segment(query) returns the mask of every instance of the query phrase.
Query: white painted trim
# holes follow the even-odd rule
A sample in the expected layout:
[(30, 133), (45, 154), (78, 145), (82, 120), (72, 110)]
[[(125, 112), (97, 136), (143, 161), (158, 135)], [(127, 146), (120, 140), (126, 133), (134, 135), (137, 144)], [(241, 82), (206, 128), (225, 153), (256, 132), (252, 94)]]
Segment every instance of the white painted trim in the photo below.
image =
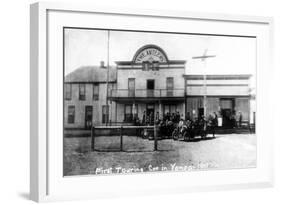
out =
[(207, 20), (219, 21), (238, 22), (250, 23), (267, 24), (273, 24), (273, 18), (271, 17), (256, 16), (244, 15), (239, 15), (229, 14), (200, 12), (184, 11), (185, 10), (179, 11), (168, 10), (162, 11), (164, 10), (141, 9), (104, 7), (97, 6), (93, 4), (82, 4), (71, 2), (39, 2), (40, 6), (44, 7), (49, 10), (57, 10), (79, 12), (104, 13), (110, 14), (125, 15), (135, 15), (155, 17), (179, 18)]

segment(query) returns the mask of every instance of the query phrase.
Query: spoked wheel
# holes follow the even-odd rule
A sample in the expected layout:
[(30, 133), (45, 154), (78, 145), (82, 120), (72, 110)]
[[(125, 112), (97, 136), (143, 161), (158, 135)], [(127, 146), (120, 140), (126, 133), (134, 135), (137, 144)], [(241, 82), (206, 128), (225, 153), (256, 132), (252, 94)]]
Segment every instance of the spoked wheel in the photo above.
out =
[(207, 137), (207, 132), (206, 131), (202, 131), (201, 136), (202, 139), (206, 139)]
[(183, 137), (184, 141), (188, 141), (188, 135), (185, 131), (183, 134)]
[(178, 132), (179, 131), (175, 130), (172, 132), (172, 136), (173, 140), (178, 140)]
[(179, 140), (183, 139), (183, 134), (179, 133), (178, 137), (178, 141)]
[(184, 141), (190, 141), (192, 137), (191, 136), (188, 132), (185, 132), (184, 135)]

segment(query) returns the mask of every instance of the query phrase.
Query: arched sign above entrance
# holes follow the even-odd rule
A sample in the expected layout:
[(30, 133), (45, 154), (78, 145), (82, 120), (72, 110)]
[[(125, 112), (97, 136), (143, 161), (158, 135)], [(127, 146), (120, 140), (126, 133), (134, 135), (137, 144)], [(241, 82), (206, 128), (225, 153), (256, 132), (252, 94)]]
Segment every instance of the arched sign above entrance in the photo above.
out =
[(136, 53), (133, 59), (133, 62), (136, 63), (151, 62), (149, 63), (156, 62), (163, 63), (167, 63), (168, 61), (167, 55), (165, 54), (164, 50), (159, 47), (155, 45), (147, 45), (142, 47), (136, 52)]

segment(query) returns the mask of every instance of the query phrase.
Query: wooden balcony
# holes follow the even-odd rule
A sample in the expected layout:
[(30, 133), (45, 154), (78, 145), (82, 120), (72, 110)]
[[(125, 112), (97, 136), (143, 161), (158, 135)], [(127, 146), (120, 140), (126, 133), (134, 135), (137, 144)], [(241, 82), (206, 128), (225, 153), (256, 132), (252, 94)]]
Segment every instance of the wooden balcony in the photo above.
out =
[(151, 89), (153, 90), (145, 89), (137, 89), (133, 90), (125, 89), (116, 89), (111, 91), (110, 95), (110, 99), (113, 100), (139, 100), (156, 100), (175, 99), (184, 99), (184, 89)]

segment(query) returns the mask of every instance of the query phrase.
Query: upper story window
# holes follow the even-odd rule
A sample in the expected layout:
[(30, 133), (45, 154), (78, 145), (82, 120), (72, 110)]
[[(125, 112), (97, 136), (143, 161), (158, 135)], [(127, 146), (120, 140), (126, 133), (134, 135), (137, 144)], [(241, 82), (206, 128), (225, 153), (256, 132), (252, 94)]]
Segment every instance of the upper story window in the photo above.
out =
[(79, 100), (85, 100), (86, 98), (86, 85), (84, 84), (79, 84)]
[(99, 84), (93, 84), (93, 100), (99, 100)]
[(72, 84), (65, 84), (65, 100), (71, 100), (72, 94)]
[(174, 78), (172, 77), (167, 77), (166, 82), (167, 89), (173, 89), (174, 87)]
[(145, 61), (143, 62), (142, 63), (142, 67), (144, 68), (141, 68), (145, 71), (154, 70), (152, 71), (159, 70), (159, 62), (157, 61)]
[(172, 77), (167, 77), (166, 80), (166, 86), (167, 92), (167, 96), (172, 96), (173, 95), (174, 85), (174, 78)]
[(129, 78), (128, 81), (128, 91), (129, 97), (134, 97), (135, 95), (135, 78)]
[(148, 71), (149, 69), (149, 62), (143, 62), (142, 65), (144, 71)]
[(154, 61), (153, 64), (153, 70), (159, 70), (159, 62), (158, 61)]

